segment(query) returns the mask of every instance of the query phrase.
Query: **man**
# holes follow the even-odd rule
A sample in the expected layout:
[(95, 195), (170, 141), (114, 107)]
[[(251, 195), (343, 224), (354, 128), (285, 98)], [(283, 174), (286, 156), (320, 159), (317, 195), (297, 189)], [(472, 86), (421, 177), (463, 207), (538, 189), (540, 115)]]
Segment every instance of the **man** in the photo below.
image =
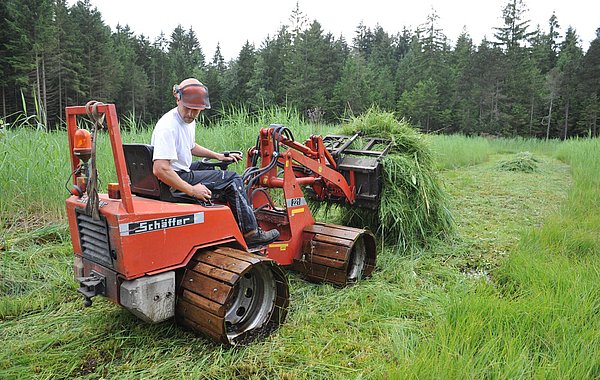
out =
[(271, 243), (279, 237), (279, 232), (274, 229), (265, 232), (259, 227), (241, 178), (237, 173), (230, 171), (204, 170), (200, 161), (192, 162), (192, 156), (203, 157), (225, 161), (237, 162), (242, 159), (242, 155), (235, 153), (227, 155), (210, 150), (195, 143), (195, 121), (200, 112), (205, 109), (210, 109), (207, 87), (194, 78), (188, 78), (172, 88), (178, 106), (163, 115), (154, 128), (151, 143), (154, 147), (153, 160), (153, 173), (164, 183), (173, 188), (202, 201), (209, 201), (215, 198), (224, 198), (228, 203), (249, 247), (251, 248)]

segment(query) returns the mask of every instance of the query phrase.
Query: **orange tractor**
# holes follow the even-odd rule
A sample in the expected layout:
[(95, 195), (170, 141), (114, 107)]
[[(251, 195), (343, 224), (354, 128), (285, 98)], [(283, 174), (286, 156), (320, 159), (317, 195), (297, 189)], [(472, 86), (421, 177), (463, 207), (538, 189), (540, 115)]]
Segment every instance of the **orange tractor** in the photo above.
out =
[[(368, 230), (315, 222), (307, 203), (306, 196), (318, 201), (331, 201), (376, 208), (381, 185), (381, 160), (388, 148), (377, 150), (373, 147), (390, 146), (388, 141), (368, 138), (364, 149), (349, 149), (358, 136), (312, 136), (303, 144), (294, 141), (291, 131), (284, 126), (274, 125), (260, 130), (256, 145), (248, 150), (247, 165), (243, 177), (260, 226), (264, 229), (278, 228), (280, 235), (278, 240), (266, 246), (249, 250), (229, 207), (220, 203), (203, 204), (182, 194), (174, 193), (152, 174), (152, 147), (146, 144), (122, 144), (115, 106), (111, 104), (90, 103), (86, 106), (66, 107), (66, 114), (72, 173), (71, 196), (65, 201), (75, 257), (74, 271), (87, 306), (91, 305), (92, 296), (101, 295), (122, 306), (145, 321), (155, 323), (174, 317), (177, 322), (216, 341), (229, 345), (243, 344), (271, 333), (285, 320), (289, 301), (288, 285), (284, 268), (299, 272), (310, 281), (346, 286), (372, 274), (376, 260), (376, 242)], [(108, 194), (98, 194), (95, 144), (97, 129), (106, 122), (116, 170), (117, 183), (108, 184)], [(78, 120), (87, 116), (94, 120), (93, 132), (78, 127)], [(277, 188), (283, 195), (282, 207), (276, 205), (270, 193)], [(206, 165), (225, 168), (227, 163), (206, 161)]]

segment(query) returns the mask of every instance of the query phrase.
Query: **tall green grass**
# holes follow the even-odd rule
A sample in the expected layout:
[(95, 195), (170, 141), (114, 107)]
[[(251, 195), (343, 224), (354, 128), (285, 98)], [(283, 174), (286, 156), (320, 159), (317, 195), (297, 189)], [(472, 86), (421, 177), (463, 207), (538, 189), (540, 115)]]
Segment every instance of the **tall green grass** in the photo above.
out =
[(512, 154), (524, 151), (551, 156), (555, 154), (557, 149), (563, 143), (559, 140), (545, 140), (530, 138), (517, 137), (515, 138), (508, 138), (490, 139), (489, 142), (496, 153), (505, 154)]
[(600, 254), (600, 238), (598, 232), (600, 224), (600, 189), (598, 175), (600, 171), (600, 139), (568, 142), (560, 145), (557, 155), (571, 164), (575, 183), (565, 205), (540, 228), (526, 231), (517, 247), (499, 269), (492, 273), (492, 281), (456, 286), (449, 292), (443, 313), (426, 333), (427, 338), (417, 345), (412, 355), (391, 368), (392, 377), (441, 378), (541, 378), (590, 379), (600, 377), (600, 272), (598, 265)]
[(434, 157), (433, 162), (437, 169), (453, 169), (465, 166), (476, 165), (487, 161), (494, 150), (488, 139), (481, 137), (470, 137), (458, 135), (436, 135), (431, 137), (431, 147)]

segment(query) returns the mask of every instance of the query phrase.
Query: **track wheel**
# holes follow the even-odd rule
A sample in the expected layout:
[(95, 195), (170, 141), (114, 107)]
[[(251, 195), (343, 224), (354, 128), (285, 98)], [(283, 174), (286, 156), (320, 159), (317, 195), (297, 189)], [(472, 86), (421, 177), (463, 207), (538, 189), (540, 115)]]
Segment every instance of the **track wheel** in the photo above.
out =
[(316, 223), (305, 228), (304, 233), (307, 238), (303, 244), (301, 257), (294, 262), (292, 269), (301, 272), (309, 281), (330, 283), (339, 286), (344, 286), (352, 284), (371, 275), (376, 263), (376, 246), (373, 234), (367, 230), (330, 224)]
[(279, 327), (286, 317), (289, 300), (288, 284), (284, 273), (277, 263), (269, 259), (255, 256), (239, 250), (227, 247), (199, 251), (187, 266), (178, 290), (176, 313), (177, 322), (216, 341), (229, 345), (245, 344), (268, 335)]

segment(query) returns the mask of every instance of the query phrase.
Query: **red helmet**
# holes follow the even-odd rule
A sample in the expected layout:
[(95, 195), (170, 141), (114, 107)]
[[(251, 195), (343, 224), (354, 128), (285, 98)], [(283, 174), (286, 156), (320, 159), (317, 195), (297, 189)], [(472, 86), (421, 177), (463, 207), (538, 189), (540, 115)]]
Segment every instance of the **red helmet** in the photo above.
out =
[(184, 80), (178, 85), (173, 85), (173, 95), (182, 102), (185, 107), (192, 109), (211, 109), (210, 105), (208, 92), (208, 88), (195, 78), (189, 78)]

